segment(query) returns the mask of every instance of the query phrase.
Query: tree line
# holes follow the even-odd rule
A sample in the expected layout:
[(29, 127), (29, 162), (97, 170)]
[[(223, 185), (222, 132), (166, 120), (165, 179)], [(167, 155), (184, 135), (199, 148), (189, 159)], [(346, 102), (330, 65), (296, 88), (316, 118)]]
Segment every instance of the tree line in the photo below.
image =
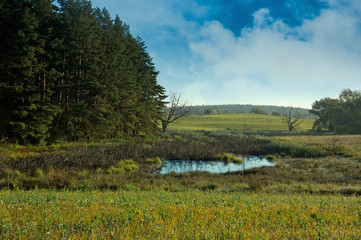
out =
[[(223, 114), (242, 113), (265, 114), (269, 115), (278, 116), (285, 111), (288, 111), (288, 107), (282, 106), (262, 105), (240, 104), (226, 104), (224, 105), (208, 105), (188, 106), (190, 116), (191, 115), (206, 115)], [(309, 109), (303, 108), (296, 108), (300, 114), (301, 118), (312, 118), (309, 112)]]
[(335, 99), (327, 97), (314, 102), (310, 111), (310, 113), (316, 116), (317, 118), (314, 123), (313, 128), (318, 131), (330, 131), (339, 134), (361, 134), (361, 91), (346, 89), (341, 92), (338, 98)]
[(162, 118), (162, 111), (165, 106), (165, 89), (156, 82), (158, 73), (142, 39), (131, 35), (129, 26), (122, 22), (118, 16), (112, 19), (106, 9), (93, 9), (90, 1), (82, 0), (61, 0), (55, 5), (52, 0), (0, 0), (0, 74), (0, 139), (24, 144), (28, 143), (35, 144), (60, 140), (78, 141), (155, 135), (159, 130), (158, 123)]

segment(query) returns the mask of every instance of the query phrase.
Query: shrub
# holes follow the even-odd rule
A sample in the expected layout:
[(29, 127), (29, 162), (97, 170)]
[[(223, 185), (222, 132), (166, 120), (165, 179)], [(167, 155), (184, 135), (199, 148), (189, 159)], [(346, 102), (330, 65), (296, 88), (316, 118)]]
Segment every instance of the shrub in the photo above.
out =
[(117, 163), (116, 165), (112, 166), (107, 170), (109, 174), (119, 174), (136, 172), (139, 168), (138, 164), (132, 160), (130, 159), (126, 160), (123, 160)]
[(12, 178), (17, 178), (22, 176), (21, 172), (19, 170), (15, 170), (8, 168), (3, 169), (0, 173), (1, 173), (0, 175), (4, 177), (9, 179)]
[(161, 165), (162, 161), (159, 157), (155, 157), (153, 158), (148, 158), (146, 159), (146, 163), (153, 164), (158, 165), (156, 166)]
[(211, 183), (209, 183), (205, 185), (200, 188), (200, 189), (204, 191), (208, 191), (217, 189), (217, 184)]
[(278, 111), (274, 111), (274, 113), (273, 111), (271, 115), (274, 116), (281, 117), (281, 113)]
[(281, 157), (277, 152), (276, 154), (272, 154), (266, 155), (266, 158), (270, 161), (275, 161), (281, 158)]
[(35, 172), (35, 177), (37, 178), (41, 178), (39, 179), (44, 178), (44, 174), (42, 170), (41, 169), (37, 169)]
[(86, 169), (84, 169), (78, 172), (78, 174), (79, 176), (84, 178), (88, 176), (89, 175), (89, 171)]
[(250, 113), (257, 114), (267, 115), (267, 112), (264, 110), (260, 108), (256, 107), (254, 109), (253, 107), (251, 111), (250, 112)]
[(239, 163), (243, 163), (243, 159), (238, 158), (238, 157), (231, 153), (224, 153), (222, 154), (218, 154), (217, 157), (219, 160), (224, 161), (230, 163), (228, 162)]

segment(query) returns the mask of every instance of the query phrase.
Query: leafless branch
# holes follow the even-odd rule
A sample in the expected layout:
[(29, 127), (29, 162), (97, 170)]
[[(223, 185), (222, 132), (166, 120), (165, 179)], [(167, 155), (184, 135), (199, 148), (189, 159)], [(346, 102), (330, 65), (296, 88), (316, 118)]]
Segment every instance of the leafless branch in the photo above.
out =
[(289, 131), (291, 132), (296, 129), (299, 125), (303, 123), (304, 119), (301, 119), (301, 115), (297, 109), (293, 107), (288, 107), (287, 110), (282, 113), (280, 117), (283, 122), (287, 124)]
[(190, 110), (187, 108), (188, 104), (188, 102), (184, 100), (182, 100), (181, 95), (182, 94), (171, 92), (169, 96), (169, 106), (164, 113), (164, 117), (162, 121), (162, 128), (163, 132), (165, 132), (169, 124), (170, 124), (174, 122), (183, 117), (187, 116)]

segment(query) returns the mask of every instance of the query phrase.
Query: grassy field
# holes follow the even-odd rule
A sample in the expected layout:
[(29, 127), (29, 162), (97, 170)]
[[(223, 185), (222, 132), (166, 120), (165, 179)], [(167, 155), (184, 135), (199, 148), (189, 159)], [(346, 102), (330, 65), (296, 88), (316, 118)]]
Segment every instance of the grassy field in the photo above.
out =
[[(263, 131), (287, 131), (288, 129), (286, 124), (282, 122), (280, 118), (275, 116), (254, 114), (223, 114), (221, 115), (192, 115), (179, 119), (179, 121), (173, 124), (169, 125), (169, 130), (201, 130), (212, 131), (230, 129), (242, 130)], [(303, 123), (298, 127), (297, 131), (307, 131), (311, 129), (314, 121), (309, 119), (305, 119)]]
[[(246, 114), (191, 116), (172, 126), (180, 131), (165, 135), (166, 139), (153, 143), (132, 142), (67, 144), (48, 146), (32, 146), (0, 145), (0, 239), (287, 239), (359, 239), (361, 233), (361, 135), (340, 136), (326, 135), (274, 136), (245, 135), (242, 130), (265, 131), (287, 131), (286, 127), (277, 117)], [(160, 175), (154, 172), (163, 159), (209, 159), (220, 153), (232, 153), (239, 154), (263, 154), (274, 160), (275, 166), (248, 170), (244, 172), (217, 174), (202, 172)], [(299, 131), (308, 131), (312, 126), (312, 120), (304, 121)], [(183, 131), (187, 129), (208, 131)], [(227, 128), (241, 131), (226, 131)]]
[(25, 191), (0, 191), (0, 239), (7, 239), (358, 239), (361, 235), (361, 198), (353, 196), (316, 196), (300, 194), (284, 195), (280, 194), (248, 193), (226, 193), (214, 191), (206, 192), (192, 190), (184, 192), (152, 191), (83, 192), (45, 191), (34, 190), (29, 192)]

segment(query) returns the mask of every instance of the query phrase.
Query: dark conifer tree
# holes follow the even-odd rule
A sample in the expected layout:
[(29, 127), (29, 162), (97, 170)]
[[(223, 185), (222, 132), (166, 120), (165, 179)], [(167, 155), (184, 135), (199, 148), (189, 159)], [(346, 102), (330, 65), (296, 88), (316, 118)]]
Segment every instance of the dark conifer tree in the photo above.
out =
[(115, 37), (115, 48), (113, 54), (115, 58), (115, 63), (112, 68), (113, 78), (112, 84), (113, 83), (117, 93), (115, 96), (114, 103), (116, 118), (116, 131), (118, 135), (127, 138), (131, 137), (136, 123), (135, 107), (137, 94), (135, 91), (137, 83), (137, 74), (134, 62), (134, 52), (132, 46), (133, 38), (130, 33), (128, 26), (122, 22), (118, 16), (116, 16), (113, 26)]
[(164, 106), (164, 89), (157, 82), (157, 72), (142, 40), (136, 39), (130, 34), (129, 27), (121, 21), (118, 15), (113, 21), (106, 9), (93, 9), (90, 2), (85, 0), (59, 0), (60, 8), (55, 7), (52, 0), (0, 0), (0, 26), (3, 32), (0, 38), (0, 69), (2, 73), (0, 81), (0, 138), (21, 143), (38, 143), (63, 139), (75, 141), (82, 140), (112, 138), (125, 138), (142, 135), (155, 135), (158, 131), (158, 121), (162, 118), (160, 113)]
[(125, 68), (124, 53), (125, 49), (123, 24), (122, 24), (118, 18), (114, 23), (106, 9), (101, 10), (97, 8), (97, 13), (102, 29), (101, 39), (102, 45), (101, 61), (100, 66), (102, 70), (99, 79), (105, 87), (104, 88), (104, 98), (106, 99), (108, 112), (107, 117), (107, 136), (111, 138), (124, 137), (122, 125), (120, 120), (122, 119), (122, 112), (120, 111), (121, 101), (121, 93), (120, 89), (122, 84), (121, 83), (124, 78), (124, 74), (123, 73)]
[(158, 106), (163, 106), (165, 97), (164, 88), (157, 84), (157, 81), (156, 81), (158, 73), (156, 70), (152, 59), (146, 51), (146, 47), (144, 42), (139, 36), (136, 40), (137, 48), (138, 48), (137, 53), (136, 63), (137, 77), (137, 89), (138, 95), (136, 109), (136, 115), (137, 119), (136, 126), (134, 134), (136, 135), (140, 133), (144, 134), (151, 135), (155, 134), (158, 130), (158, 121), (162, 116), (161, 110)]
[(98, 76), (101, 70), (99, 69), (100, 41), (100, 37), (101, 30), (97, 20), (95, 11), (91, 8), (91, 3), (88, 1), (76, 1), (71, 0), (67, 1), (61, 1), (61, 6), (62, 24), (64, 36), (64, 50), (63, 67), (64, 71), (63, 88), (63, 95), (62, 99), (63, 103), (62, 116), (59, 127), (64, 130), (69, 139), (74, 141), (89, 139), (102, 123), (98, 116), (102, 116), (102, 112), (105, 108), (104, 102), (100, 95), (102, 86), (98, 80)]
[(46, 44), (49, 43), (49, 32), (52, 27), (44, 25), (54, 13), (49, 1), (44, 1), (36, 0), (32, 1), (20, 0), (13, 1), (4, 1), (2, 5), (2, 10), (7, 14), (1, 14), (1, 29), (4, 29), (1, 42), (1, 58), (0, 71), (3, 73), (1, 83), (0, 91), (1, 119), (1, 128), (5, 130), (7, 137), (20, 143), (39, 143), (45, 140), (49, 135), (49, 130), (56, 109), (50, 103), (49, 98), (51, 94), (49, 84), (46, 80)]

